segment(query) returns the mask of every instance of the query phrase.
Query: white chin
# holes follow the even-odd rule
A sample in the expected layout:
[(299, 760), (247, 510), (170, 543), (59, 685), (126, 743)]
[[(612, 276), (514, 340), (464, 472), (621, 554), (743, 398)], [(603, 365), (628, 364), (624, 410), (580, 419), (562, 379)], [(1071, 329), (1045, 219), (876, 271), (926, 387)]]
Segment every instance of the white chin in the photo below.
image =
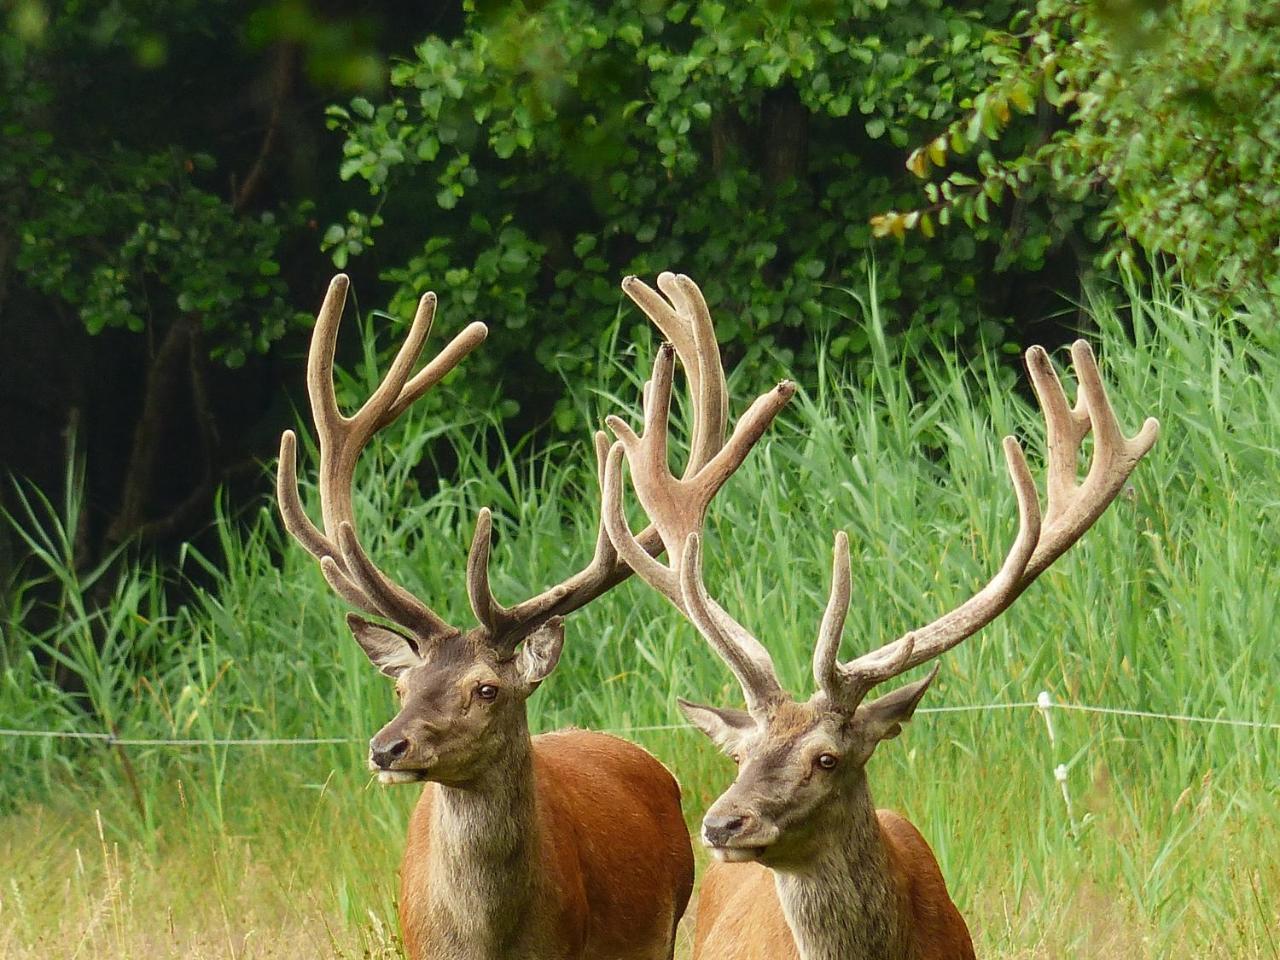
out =
[(711, 852), (713, 857), (721, 862), (730, 863), (753, 862), (758, 860), (761, 852), (759, 848), (742, 847), (738, 848), (712, 847)]
[(415, 771), (399, 770), (379, 770), (377, 776), (378, 783), (382, 785), (390, 785), (419, 782), (420, 778), (419, 773)]

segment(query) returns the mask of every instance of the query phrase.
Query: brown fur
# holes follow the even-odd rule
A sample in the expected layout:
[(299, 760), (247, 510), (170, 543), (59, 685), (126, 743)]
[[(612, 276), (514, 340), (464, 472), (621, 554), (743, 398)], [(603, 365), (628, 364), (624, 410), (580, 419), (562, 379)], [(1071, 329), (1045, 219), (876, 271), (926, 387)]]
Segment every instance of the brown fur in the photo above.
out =
[[(715, 863), (706, 871), (699, 898), (693, 960), (804, 960), (782, 907), (774, 871), (758, 863)], [(909, 821), (892, 811), (878, 810), (879, 839), (887, 856), (888, 868), (897, 892), (898, 928), (905, 938), (901, 960), (974, 960), (972, 943), (964, 921), (948, 895), (939, 867), (926, 841)], [(899, 960), (879, 956), (875, 960)], [(856, 925), (858, 917), (848, 919)]]
[[(480, 957), (507, 960), (670, 960), (675, 929), (689, 899), (693, 881), (693, 857), (681, 812), (679, 787), (665, 767), (640, 747), (607, 735), (583, 731), (566, 731), (532, 737), (530, 790), (514, 789), (513, 819), (507, 860), (494, 880), (505, 887), (499, 905), (505, 926), (485, 945), (486, 931), (451, 929), (447, 909), (485, 881), (467, 870), (449, 875), (459, 864), (446, 864), (439, 830), (442, 809), (483, 803), (456, 788), (428, 783), (412, 817), (401, 875), (400, 918), (408, 957), (435, 960)], [(507, 780), (522, 778), (518, 768), (499, 770)], [(528, 814), (528, 825), (519, 825), (523, 812)]]

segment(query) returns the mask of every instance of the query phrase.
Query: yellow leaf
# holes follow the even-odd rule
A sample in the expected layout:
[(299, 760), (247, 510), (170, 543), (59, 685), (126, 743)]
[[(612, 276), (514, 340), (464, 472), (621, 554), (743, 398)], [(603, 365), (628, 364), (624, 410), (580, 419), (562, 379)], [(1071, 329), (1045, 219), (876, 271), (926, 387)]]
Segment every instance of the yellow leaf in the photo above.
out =
[(1034, 109), (1034, 105), (1026, 87), (1018, 84), (1010, 93), (1010, 100), (1016, 109), (1025, 114), (1031, 114)]
[(940, 167), (945, 164), (947, 156), (947, 145), (945, 135), (941, 135), (932, 141), (928, 146), (927, 150), (930, 161), (936, 166)]
[(922, 179), (926, 177), (928, 170), (928, 162), (923, 149), (917, 148), (911, 152), (906, 162), (906, 169), (917, 177)]

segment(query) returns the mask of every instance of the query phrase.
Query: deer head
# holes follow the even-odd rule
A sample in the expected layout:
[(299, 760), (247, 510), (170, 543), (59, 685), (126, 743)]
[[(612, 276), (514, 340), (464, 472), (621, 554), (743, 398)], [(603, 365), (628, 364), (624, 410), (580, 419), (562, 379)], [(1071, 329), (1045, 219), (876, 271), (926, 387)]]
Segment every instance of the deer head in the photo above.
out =
[[(320, 449), (319, 482), (323, 529), (317, 528), (302, 507), (296, 475), (296, 438), (291, 430), (282, 435), (277, 487), (279, 505), (286, 530), (318, 560), (325, 579), (339, 596), (371, 618), (353, 613), (347, 616), (350, 631), (373, 663), (396, 682), (400, 712), (370, 740), (370, 764), (384, 783), (430, 780), (456, 785), (468, 782), (496, 757), (509, 737), (527, 734), (524, 702), (557, 665), (564, 640), (563, 618), (625, 579), (632, 570), (618, 557), (602, 524), (597, 528), (594, 555), (583, 569), (539, 594), (510, 607), (498, 603), (488, 582), (492, 517), (487, 509), (480, 510), (466, 565), (466, 591), (478, 625), (465, 630), (453, 626), (384, 573), (370, 558), (357, 535), (352, 488), (358, 457), (374, 434), (393, 422), (485, 339), (488, 329), (481, 323), (470, 324), (412, 377), (435, 315), (436, 295), (424, 294), (406, 339), (382, 382), (359, 410), (348, 417), (338, 410), (333, 381), (334, 350), (349, 283), (341, 274), (332, 280), (315, 325), (308, 357), (307, 387)], [(679, 299), (675, 309), (637, 280), (623, 284), (673, 344), (687, 373), (694, 415), (693, 441), (685, 474), (691, 481), (722, 461), (726, 397), (723, 369), (705, 306)], [(645, 556), (663, 547), (652, 528), (636, 540)], [(600, 483), (608, 448), (605, 434), (597, 432), (595, 442)]]
[[(1006, 437), (1004, 448), (1019, 510), (1019, 531), (1000, 571), (969, 600), (932, 622), (851, 661), (840, 663), (838, 653), (850, 597), (849, 543), (844, 532), (836, 533), (832, 584), (812, 663), (818, 690), (807, 700), (794, 699), (781, 688), (768, 650), (707, 594), (702, 577), (701, 526), (705, 501), (691, 518), (660, 467), (662, 441), (648, 429), (642, 441), (610, 420), (620, 439), (606, 461), (605, 526), (623, 558), (635, 557), (635, 570), (684, 613), (727, 664), (743, 690), (747, 709), (725, 709), (679, 701), (685, 716), (739, 764), (737, 778), (704, 816), (702, 838), (718, 858), (731, 861), (756, 860), (777, 869), (808, 862), (848, 809), (840, 798), (865, 789), (865, 765), (880, 742), (897, 736), (910, 718), (938, 670), (876, 699), (866, 699), (875, 687), (941, 655), (990, 623), (1097, 520), (1157, 438), (1158, 423), (1149, 418), (1135, 439), (1126, 439), (1120, 431), (1088, 344), (1078, 340), (1071, 348), (1080, 391), (1076, 406), (1070, 406), (1046, 351), (1033, 346), (1025, 356), (1047, 426), (1047, 509), (1042, 517), (1034, 481), (1017, 440)], [(621, 507), (621, 460), (625, 455), (637, 496), (666, 546), (670, 567), (648, 556), (630, 536)], [(1076, 463), (1083, 438), (1094, 432), (1093, 458), (1083, 482), (1076, 482)]]

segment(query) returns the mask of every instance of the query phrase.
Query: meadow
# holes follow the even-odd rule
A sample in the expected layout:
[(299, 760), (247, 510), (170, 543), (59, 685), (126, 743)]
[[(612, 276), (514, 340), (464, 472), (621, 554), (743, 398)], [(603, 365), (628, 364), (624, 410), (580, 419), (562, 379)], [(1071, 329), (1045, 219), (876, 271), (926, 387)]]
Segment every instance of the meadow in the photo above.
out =
[[(178, 573), (138, 562), (78, 572), (70, 561), (80, 505), (74, 473), (65, 496), (47, 501), (30, 488), (12, 519), (36, 558), (39, 580), (10, 585), (5, 613), (0, 728), (118, 733), (123, 738), (349, 738), (341, 744), (133, 746), (50, 738), (0, 737), (0, 954), (3, 958), (396, 956), (395, 871), (416, 787), (378, 788), (364, 769), (365, 739), (391, 715), (392, 692), (345, 632), (342, 611), (309, 556), (288, 541), (269, 502), (246, 523), (220, 522), (221, 559), (186, 550)], [(1120, 292), (1089, 305), (1089, 327), (1121, 424), (1132, 433), (1148, 414), (1161, 418), (1162, 439), (1097, 526), (994, 625), (946, 656), (925, 708), (1028, 703), (1047, 690), (1056, 702), (1279, 724), (1280, 470), (1280, 330), (1244, 313), (1227, 319), (1172, 291)], [(1280, 959), (1280, 729), (1054, 710), (1054, 742), (1035, 708), (921, 713), (869, 766), (877, 802), (909, 815), (933, 846), (982, 958), (1072, 957)], [(871, 355), (847, 370), (822, 369), (800, 392), (715, 505), (708, 527), (707, 585), (769, 645), (789, 689), (809, 692), (811, 652), (828, 585), (832, 528), (850, 532), (855, 589), (843, 656), (877, 645), (959, 603), (1000, 564), (1017, 523), (998, 438), (1020, 435), (1036, 468), (1044, 436), (1020, 363), (934, 344), (928, 357), (899, 357), (884, 338), (874, 305), (853, 302), (842, 323), (866, 327)], [(519, 599), (570, 571), (591, 549), (598, 500), (588, 439), (536, 453), (498, 441), (488, 411), (410, 414), (369, 449), (356, 483), (366, 545), (387, 570), (456, 623), (467, 619), (462, 569), (476, 509), (493, 506), (498, 537), (493, 566), (498, 596)], [(731, 764), (680, 723), (676, 695), (727, 705), (741, 700), (728, 672), (690, 626), (641, 583), (629, 583), (571, 618), (561, 666), (529, 703), (535, 731), (571, 725), (617, 731), (647, 746), (679, 775), (690, 828), (731, 777)], [(647, 369), (654, 339), (629, 340), (637, 318), (629, 315), (600, 348), (620, 358), (593, 382), (565, 385), (593, 423), (611, 411), (636, 412), (638, 373)], [(413, 472), (425, 455), (456, 464), (438, 488), (418, 494)], [(731, 379), (735, 413), (767, 385)], [(351, 398), (375, 378), (367, 368), (343, 381)], [(51, 660), (75, 681), (71, 694), (48, 680)], [(52, 626), (31, 610), (37, 596), (57, 607)], [(305, 450), (301, 475), (314, 474), (314, 450)], [(1069, 806), (1053, 771), (1063, 765)]]

